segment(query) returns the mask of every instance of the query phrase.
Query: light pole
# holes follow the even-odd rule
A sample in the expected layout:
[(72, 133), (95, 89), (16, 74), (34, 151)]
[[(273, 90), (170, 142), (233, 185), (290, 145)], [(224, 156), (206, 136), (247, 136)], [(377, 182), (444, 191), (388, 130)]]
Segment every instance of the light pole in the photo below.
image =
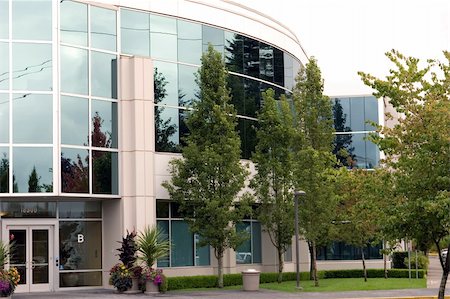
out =
[(299, 230), (298, 223), (299, 219), (298, 214), (298, 200), (299, 196), (303, 196), (307, 193), (303, 191), (295, 191), (294, 193), (295, 213), (295, 237), (296, 257), (296, 288), (298, 289), (302, 289), (300, 286), (300, 278), (299, 259)]

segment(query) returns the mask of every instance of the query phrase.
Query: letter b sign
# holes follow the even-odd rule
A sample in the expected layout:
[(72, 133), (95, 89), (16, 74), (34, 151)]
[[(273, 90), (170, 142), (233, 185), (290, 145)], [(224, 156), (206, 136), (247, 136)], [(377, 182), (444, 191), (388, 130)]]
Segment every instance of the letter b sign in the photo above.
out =
[(83, 243), (84, 241), (84, 235), (82, 234), (78, 234), (77, 239), (78, 237), (78, 243)]

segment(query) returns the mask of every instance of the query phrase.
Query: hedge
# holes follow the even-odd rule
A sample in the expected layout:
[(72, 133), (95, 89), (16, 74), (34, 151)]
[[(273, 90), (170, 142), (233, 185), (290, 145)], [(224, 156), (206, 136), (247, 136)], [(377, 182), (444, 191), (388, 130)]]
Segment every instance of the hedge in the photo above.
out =
[[(167, 277), (167, 290), (173, 290), (197, 288), (215, 288), (217, 285), (217, 276), (209, 275), (203, 275), (200, 276)], [(355, 269), (353, 270), (333, 270), (319, 271), (318, 274), (319, 279), (338, 278), (363, 278), (363, 269)], [(224, 274), (224, 286), (242, 285), (242, 275), (240, 274)], [(408, 270), (402, 269), (388, 269), (388, 277), (393, 278), (408, 278), (409, 276)], [(278, 273), (260, 273), (260, 283), (267, 283), (276, 282), (278, 277)], [(368, 277), (371, 278), (384, 278), (384, 269), (367, 269)], [(283, 281), (296, 281), (296, 272), (285, 272), (283, 275)], [(309, 272), (300, 272), (300, 280), (304, 281), (309, 280)], [(426, 272), (423, 270), (418, 270), (419, 278), (423, 278)], [(411, 274), (414, 278), (416, 275), (415, 270)]]

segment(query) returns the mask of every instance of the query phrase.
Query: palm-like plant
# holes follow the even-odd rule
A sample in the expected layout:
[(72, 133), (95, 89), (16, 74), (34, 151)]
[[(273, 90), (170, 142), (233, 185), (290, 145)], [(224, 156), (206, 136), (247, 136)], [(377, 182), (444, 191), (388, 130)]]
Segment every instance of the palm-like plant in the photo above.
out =
[(8, 261), (10, 251), (9, 249), (9, 245), (4, 243), (1, 240), (0, 242), (0, 270), (4, 268), (4, 266)]
[(157, 259), (164, 257), (168, 255), (170, 247), (170, 242), (164, 237), (164, 233), (157, 227), (153, 226), (154, 227), (146, 227), (137, 237), (137, 242), (138, 250), (141, 254), (140, 258), (150, 269), (154, 263), (155, 263)]

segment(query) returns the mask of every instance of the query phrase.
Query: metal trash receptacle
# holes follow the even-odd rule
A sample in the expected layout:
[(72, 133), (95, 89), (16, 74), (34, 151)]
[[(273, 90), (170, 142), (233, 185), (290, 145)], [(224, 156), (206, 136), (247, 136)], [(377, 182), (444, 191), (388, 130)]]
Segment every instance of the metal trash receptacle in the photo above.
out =
[(245, 271), (242, 271), (243, 289), (245, 291), (255, 291), (259, 290), (260, 278), (260, 271), (258, 271), (254, 269), (249, 269)]

